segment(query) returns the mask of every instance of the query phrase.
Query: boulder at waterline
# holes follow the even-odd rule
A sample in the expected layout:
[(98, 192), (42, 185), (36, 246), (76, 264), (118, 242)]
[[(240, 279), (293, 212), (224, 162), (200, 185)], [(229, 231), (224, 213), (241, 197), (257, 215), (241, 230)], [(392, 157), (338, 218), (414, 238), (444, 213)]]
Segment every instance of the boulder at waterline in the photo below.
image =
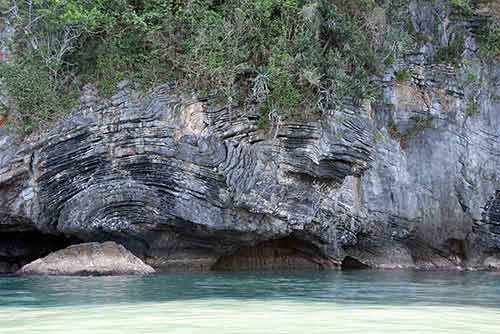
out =
[(491, 270), (496, 270), (500, 271), (500, 256), (490, 256), (486, 258), (483, 263), (484, 265), (484, 269)]
[(54, 252), (43, 258), (38, 259), (22, 267), (17, 273), (23, 275), (79, 275), (83, 276), (98, 275), (123, 275), (146, 274), (155, 273), (154, 269), (147, 265), (121, 245), (114, 242), (105, 242), (103, 243), (93, 242), (88, 243), (73, 245), (61, 250)]

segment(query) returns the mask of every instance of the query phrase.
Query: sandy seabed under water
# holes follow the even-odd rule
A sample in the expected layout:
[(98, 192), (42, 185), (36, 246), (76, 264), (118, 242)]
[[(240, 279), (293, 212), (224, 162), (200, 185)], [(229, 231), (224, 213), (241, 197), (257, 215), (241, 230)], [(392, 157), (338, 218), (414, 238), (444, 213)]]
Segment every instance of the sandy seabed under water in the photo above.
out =
[(147, 333), (155, 334), (166, 333), (204, 334), (215, 333), (301, 333), (371, 333), (375, 334), (406, 333), (500, 334), (500, 310), (477, 307), (428, 307), (362, 306), (351, 307), (321, 302), (276, 301), (206, 300), (157, 303), (145, 303), (130, 305), (119, 305), (96, 307), (57, 307), (44, 310), (36, 309), (19, 309), (3, 310), (0, 315), (0, 333), (40, 334), (45, 333), (99, 334), (118, 333), (126, 334)]
[(491, 273), (472, 273), (364, 272), (347, 273), (340, 272), (326, 273), (276, 274), (261, 273), (245, 274), (171, 274), (140, 277), (0, 277), (0, 334), (157, 334), (174, 333), (179, 334), (270, 333), (305, 334), (324, 333), (389, 334), (393, 333), (480, 334), (500, 334), (500, 275)]

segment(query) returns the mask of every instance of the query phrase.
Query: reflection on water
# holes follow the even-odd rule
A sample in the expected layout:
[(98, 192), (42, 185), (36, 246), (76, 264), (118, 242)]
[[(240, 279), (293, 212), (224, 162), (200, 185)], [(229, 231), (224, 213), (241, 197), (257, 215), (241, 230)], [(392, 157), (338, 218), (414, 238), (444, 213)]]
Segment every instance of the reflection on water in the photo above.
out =
[(142, 277), (113, 277), (81, 278), (59, 277), (0, 277), (0, 333), (46, 334), (69, 333), (125, 333), (328, 333), (475, 333), (500, 333), (500, 274), (490, 273), (381, 272), (358, 271), (354, 272), (287, 273), (279, 274), (260, 273), (250, 274), (171, 274)]

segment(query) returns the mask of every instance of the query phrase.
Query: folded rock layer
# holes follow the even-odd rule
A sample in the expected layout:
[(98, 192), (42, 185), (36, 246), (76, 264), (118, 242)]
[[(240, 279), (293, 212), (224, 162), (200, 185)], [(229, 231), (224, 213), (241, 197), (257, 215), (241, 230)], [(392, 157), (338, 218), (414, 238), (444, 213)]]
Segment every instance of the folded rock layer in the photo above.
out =
[[(368, 103), (356, 103), (347, 99), (342, 106), (307, 120), (301, 117), (276, 123), (266, 130), (258, 128), (259, 111), (254, 106), (218, 105), (216, 98), (183, 95), (171, 85), (160, 86), (141, 97), (131, 84), (121, 83), (115, 96), (109, 99), (100, 98), (93, 86), (84, 87), (80, 108), (37, 139), (29, 138), (19, 143), (0, 128), (0, 271), (11, 272), (36, 258), (75, 243), (112, 240), (121, 244), (158, 270), (245, 270), (298, 268), (319, 269), (350, 267), (445, 269), (494, 268), (500, 253), (500, 93), (500, 67), (497, 60), (483, 61), (478, 60), (474, 29), (479, 17), (465, 18), (435, 10), (433, 1), (411, 1), (409, 9), (412, 24), (419, 33), (439, 37), (389, 67), (380, 82), (383, 89), (382, 98)], [(436, 62), (437, 49), (444, 47), (454, 27), (466, 28), (462, 67)], [(406, 81), (396, 80), (398, 70), (409, 74)], [(436, 32), (435, 25), (446, 24)]]

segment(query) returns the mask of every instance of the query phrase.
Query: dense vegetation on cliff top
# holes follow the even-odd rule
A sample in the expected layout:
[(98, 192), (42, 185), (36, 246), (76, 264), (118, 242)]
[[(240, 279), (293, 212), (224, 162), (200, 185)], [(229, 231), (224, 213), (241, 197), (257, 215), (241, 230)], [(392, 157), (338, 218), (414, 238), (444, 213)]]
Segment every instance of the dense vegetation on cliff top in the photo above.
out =
[[(102, 96), (112, 95), (119, 80), (130, 79), (139, 83), (144, 90), (162, 82), (175, 81), (179, 87), (204, 93), (215, 92), (228, 102), (259, 108), (261, 115), (259, 125), (265, 128), (270, 118), (303, 117), (309, 114), (337, 109), (348, 97), (356, 104), (374, 101), (380, 92), (378, 80), (387, 67), (433, 37), (418, 33), (408, 16), (408, 0), (187, 0), (99, 0), (93, 1), (71, 0), (1, 0), (1, 8), (17, 31), (11, 48), (15, 50), (15, 60), (10, 64), (1, 66), (0, 73), (10, 99), (9, 106), (3, 106), (4, 113), (10, 113), (11, 123), (27, 132), (58, 119), (74, 105), (80, 88), (87, 83), (96, 83)], [(496, 57), (500, 50), (500, 27), (495, 20), (490, 20), (479, 35), (480, 53), (486, 58)], [(463, 37), (454, 39), (437, 53), (438, 61), (458, 64), (455, 59), (463, 53)], [(449, 0), (445, 5), (465, 16), (474, 14), (475, 10), (468, 0)]]

